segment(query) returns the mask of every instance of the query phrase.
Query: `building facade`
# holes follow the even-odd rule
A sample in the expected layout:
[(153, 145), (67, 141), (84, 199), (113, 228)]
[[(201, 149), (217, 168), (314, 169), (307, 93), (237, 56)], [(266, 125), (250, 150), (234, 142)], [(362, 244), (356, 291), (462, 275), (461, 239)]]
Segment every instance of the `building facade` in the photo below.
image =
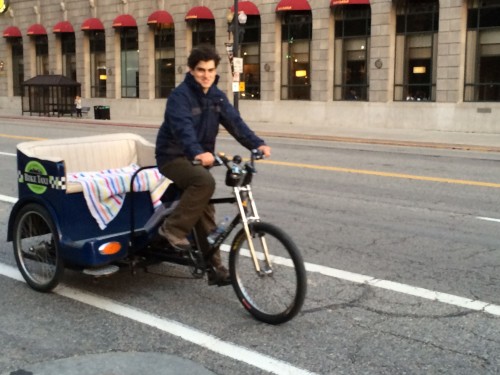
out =
[[(81, 95), (86, 105), (110, 105), (117, 117), (138, 116), (157, 117), (160, 124), (169, 92), (185, 78), (187, 57), (193, 46), (203, 43), (213, 44), (223, 57), (219, 70), (219, 86), (232, 98), (233, 80), (240, 80), (239, 107), (247, 122), (266, 123), (272, 132), (274, 123), (299, 124), (334, 135), (337, 127), (376, 128), (403, 128), (500, 133), (500, 0), (265, 0), (239, 1), (238, 8), (243, 17), (233, 17), (234, 0), (155, 0), (11, 0), (0, 18), (0, 30), (4, 32), (0, 45), (0, 112), (21, 114), (22, 82), (38, 75), (53, 74), (64, 75), (81, 83)], [(227, 46), (232, 43), (237, 19), (239, 23), (239, 54), (243, 59), (242, 73), (233, 73)]]

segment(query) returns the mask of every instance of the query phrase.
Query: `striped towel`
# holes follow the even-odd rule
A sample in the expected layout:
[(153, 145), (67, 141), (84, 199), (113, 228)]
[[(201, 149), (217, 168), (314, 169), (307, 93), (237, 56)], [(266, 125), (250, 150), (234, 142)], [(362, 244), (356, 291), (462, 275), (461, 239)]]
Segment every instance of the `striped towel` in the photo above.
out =
[[(97, 172), (80, 172), (67, 175), (69, 182), (77, 182), (82, 184), (85, 199), (91, 214), (95, 219), (101, 230), (105, 229), (108, 224), (114, 219), (119, 212), (125, 200), (125, 193), (129, 191), (131, 180), (133, 173), (140, 168), (135, 163), (123, 168), (105, 170)], [(162, 204), (160, 199), (167, 187), (170, 181), (160, 174), (157, 168), (147, 169), (140, 172), (134, 181), (134, 191), (150, 191), (154, 209)]]

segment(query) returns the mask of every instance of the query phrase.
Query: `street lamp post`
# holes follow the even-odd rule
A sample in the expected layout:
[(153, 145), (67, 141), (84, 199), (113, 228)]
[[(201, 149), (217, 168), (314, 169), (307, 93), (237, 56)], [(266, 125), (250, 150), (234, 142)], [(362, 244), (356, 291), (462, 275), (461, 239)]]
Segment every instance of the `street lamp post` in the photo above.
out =
[[(233, 26), (233, 56), (235, 57), (239, 57), (239, 22), (238, 17), (239, 13), (238, 8), (238, 0), (234, 0)], [(234, 98), (233, 103), (234, 107), (238, 110), (239, 106), (239, 91), (232, 90), (234, 91)]]
[(231, 78), (234, 97), (233, 103), (235, 108), (238, 109), (239, 99), (239, 87), (240, 75), (242, 72), (242, 66), (243, 62), (241, 58), (239, 58), (239, 46), (240, 42), (243, 38), (244, 28), (240, 29), (240, 24), (243, 25), (247, 22), (247, 16), (243, 11), (239, 13), (238, 4), (238, 0), (234, 0), (233, 12), (228, 12), (227, 18), (228, 24), (228, 32), (233, 34), (233, 44), (226, 43), (226, 46), (229, 47), (228, 51), (231, 63), (231, 71), (233, 75)]

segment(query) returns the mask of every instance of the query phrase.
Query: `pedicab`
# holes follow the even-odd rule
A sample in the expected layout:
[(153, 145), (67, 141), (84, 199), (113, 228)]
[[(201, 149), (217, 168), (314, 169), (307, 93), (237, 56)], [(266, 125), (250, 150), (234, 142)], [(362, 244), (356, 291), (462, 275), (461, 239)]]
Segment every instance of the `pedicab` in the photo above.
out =
[[(263, 157), (258, 151), (252, 151), (249, 161), (243, 162), (240, 156), (230, 159), (221, 154), (216, 159), (227, 168), (225, 183), (233, 191), (230, 197), (212, 198), (212, 204), (232, 204), (237, 208), (226, 229), (220, 232), (208, 252), (201, 252), (201, 241), (207, 241), (195, 231), (189, 236), (193, 248), (184, 252), (172, 251), (156, 244), (157, 229), (175, 207), (182, 192), (172, 183), (161, 175), (155, 165), (154, 145), (139, 135), (130, 133), (119, 133), (92, 136), (24, 142), (17, 145), (18, 191), (19, 199), (13, 207), (9, 218), (7, 240), (13, 242), (14, 254), (18, 268), (29, 286), (39, 292), (50, 292), (62, 281), (65, 269), (80, 271), (92, 277), (108, 276), (127, 266), (136, 275), (136, 269), (145, 265), (167, 262), (188, 266), (196, 279), (214, 271), (208, 261), (217, 248), (229, 251), (228, 259), (232, 285), (241, 304), (256, 319), (271, 324), (278, 324), (288, 321), (298, 314), (304, 302), (306, 291), (306, 272), (300, 252), (290, 237), (282, 229), (260, 220), (251, 188), (252, 178), (256, 171), (254, 161)], [(223, 243), (237, 229), (230, 246)]]

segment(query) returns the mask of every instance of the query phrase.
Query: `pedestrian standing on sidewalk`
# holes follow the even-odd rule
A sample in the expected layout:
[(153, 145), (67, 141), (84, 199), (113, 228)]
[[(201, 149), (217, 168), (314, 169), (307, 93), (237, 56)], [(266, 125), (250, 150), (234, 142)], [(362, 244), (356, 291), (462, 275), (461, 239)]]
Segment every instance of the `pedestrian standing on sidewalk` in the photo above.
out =
[(82, 102), (81, 97), (77, 95), (75, 98), (74, 105), (75, 105), (76, 113), (77, 118), (81, 118), (82, 116)]
[[(190, 248), (190, 243), (186, 237), (194, 227), (201, 238), (205, 238), (216, 228), (215, 209), (209, 202), (215, 189), (215, 181), (209, 169), (214, 163), (214, 148), (220, 124), (242, 145), (250, 150), (259, 149), (267, 157), (271, 155), (271, 148), (249, 128), (227, 97), (216, 85), (219, 79), (216, 70), (221, 58), (212, 46), (203, 45), (193, 49), (188, 58), (188, 71), (184, 80), (169, 96), (163, 122), (158, 133), (156, 143), (156, 160), (161, 173), (176, 184), (183, 192), (179, 203), (172, 213), (164, 222), (158, 231), (160, 244), (182, 252)], [(228, 270), (222, 265), (218, 250), (211, 259), (210, 264), (214, 271), (208, 274), (209, 284), (226, 285), (230, 283)], [(208, 251), (208, 243), (201, 242), (203, 252)], [(200, 165), (192, 164), (195, 159)]]

